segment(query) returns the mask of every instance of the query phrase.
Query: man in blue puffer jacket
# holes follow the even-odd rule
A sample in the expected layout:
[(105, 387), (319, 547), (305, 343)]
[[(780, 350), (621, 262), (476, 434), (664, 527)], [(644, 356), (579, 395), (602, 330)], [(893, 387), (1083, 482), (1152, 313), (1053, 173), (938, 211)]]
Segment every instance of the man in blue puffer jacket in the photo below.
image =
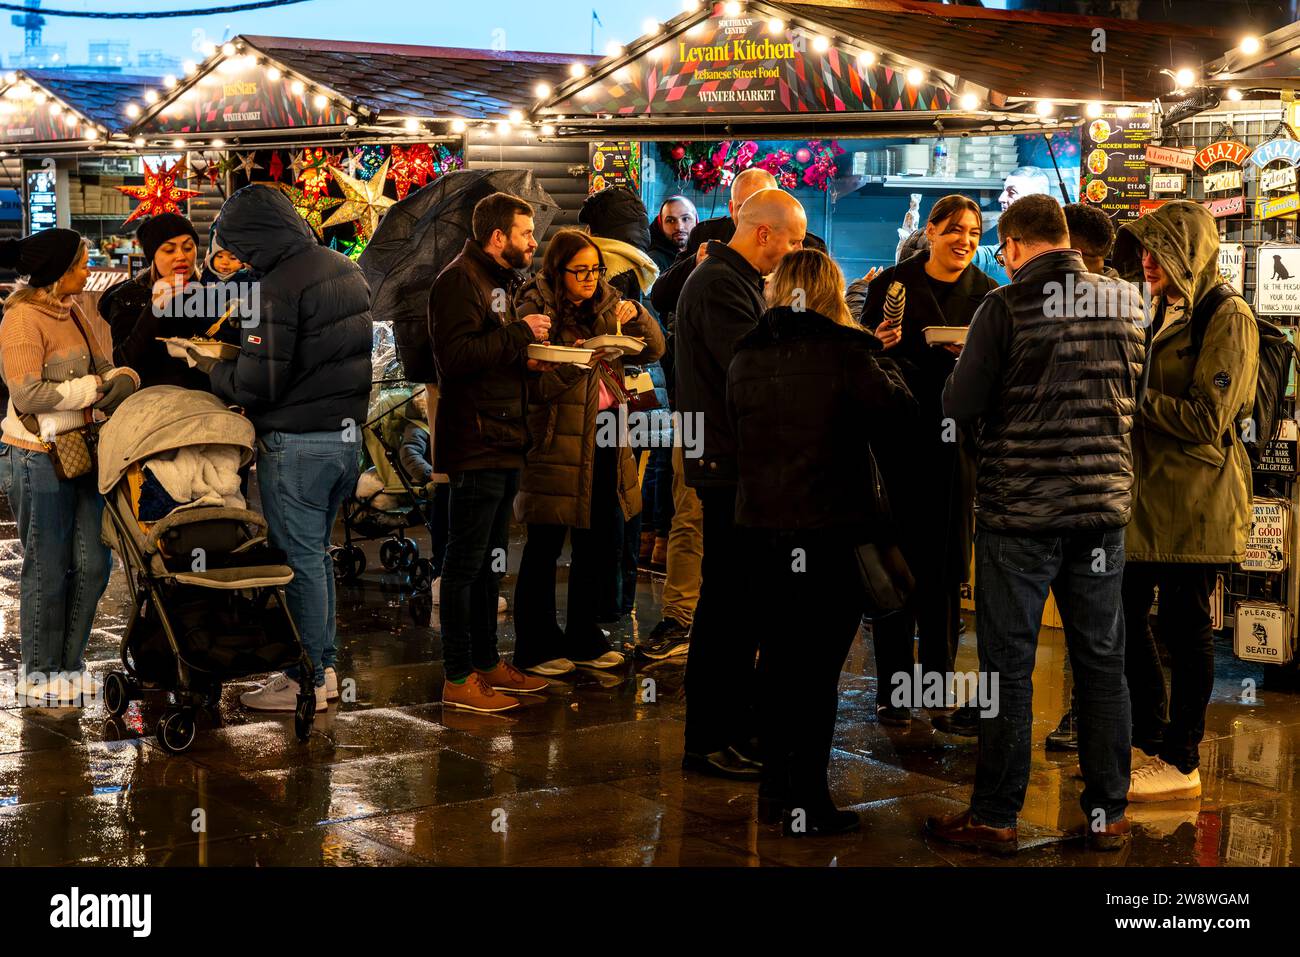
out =
[[(347, 257), (320, 246), (285, 194), (264, 185), (252, 185), (235, 192), (223, 207), (213, 228), (221, 246), (251, 268), (260, 286), (253, 293), (259, 312), (240, 329), (241, 352), (236, 360), (209, 364), (212, 390), (224, 400), (243, 407), (258, 431), (258, 486), (272, 544), (286, 552), (295, 577), (286, 589), (289, 605), (315, 670), (316, 710), (325, 710), (327, 699), (338, 697), (335, 663), (335, 589), (328, 548), (331, 530), (341, 505), (357, 482), (361, 435), (371, 383), (371, 322), (368, 286), (358, 266)], [(244, 706), (257, 710), (293, 710), (301, 676), (294, 669), (240, 698)]]

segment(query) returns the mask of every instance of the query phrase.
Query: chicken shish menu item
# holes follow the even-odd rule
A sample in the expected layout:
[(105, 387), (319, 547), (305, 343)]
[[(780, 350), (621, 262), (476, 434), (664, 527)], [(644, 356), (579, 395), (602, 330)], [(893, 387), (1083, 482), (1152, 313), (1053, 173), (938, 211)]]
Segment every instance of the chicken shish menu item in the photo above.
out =
[(1082, 140), (1083, 169), (1080, 193), (1083, 200), (1102, 209), (1117, 225), (1138, 218), (1140, 202), (1148, 197), (1148, 166), (1145, 156), (1146, 143), (1151, 137), (1150, 113), (1146, 110), (1126, 110), (1121, 118), (1119, 109), (1112, 107), (1084, 126)]

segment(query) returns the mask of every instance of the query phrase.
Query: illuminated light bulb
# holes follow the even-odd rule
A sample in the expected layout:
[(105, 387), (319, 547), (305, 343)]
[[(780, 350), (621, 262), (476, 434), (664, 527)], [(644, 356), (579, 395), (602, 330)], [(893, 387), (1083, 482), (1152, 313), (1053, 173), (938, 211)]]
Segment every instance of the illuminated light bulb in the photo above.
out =
[(276, 66), (271, 66), (266, 71), (266, 78), (272, 81), (278, 81), (282, 75), (281, 71)]
[(1036, 115), (1044, 118), (1052, 115), (1055, 110), (1055, 104), (1050, 100), (1040, 100), (1035, 105), (1034, 110)]
[(407, 132), (417, 132), (419, 129), (419, 121), (414, 118), (407, 118), (402, 125)]
[(977, 109), (979, 104), (979, 99), (974, 93), (965, 93), (960, 100), (960, 105), (962, 109), (969, 112)]
[(163, 83), (166, 89), (171, 89), (177, 85), (178, 81), (177, 77), (169, 74), (163, 78)]
[(768, 20), (767, 25), (767, 29), (769, 33), (774, 34), (782, 33), (785, 29), (785, 22), (780, 18), (775, 17)]
[(645, 20), (642, 25), (642, 31), (643, 35), (652, 35), (658, 33), (660, 29), (660, 23), (652, 18), (651, 18)]
[(227, 57), (231, 57), (235, 55), (236, 49), (232, 43), (226, 42), (221, 48), (222, 53)]
[(44, 92), (37, 91), (34, 98), (36, 104), (41, 105), (45, 104), (48, 98)]
[(1119, 106), (1116, 110), (1116, 116), (1120, 119), (1129, 119), (1132, 115), (1133, 111), (1132, 107), (1126, 106)]
[(625, 52), (624, 47), (617, 40), (611, 40), (606, 46), (605, 51), (608, 57), (619, 57)]
[(305, 90), (305, 85), (302, 80), (295, 79), (291, 84), (290, 89), (294, 95), (302, 95)]
[(225, 145), (224, 140), (217, 138), (212, 140), (211, 144), (212, 148), (219, 149), (223, 148)]
[(216, 45), (210, 41), (206, 41), (201, 46), (201, 52), (204, 54), (205, 58), (211, 58), (217, 51)]
[(521, 110), (515, 109), (510, 112), (509, 119), (511, 123), (518, 124), (523, 122), (524, 116)]
[(824, 36), (818, 35), (812, 40), (812, 47), (815, 52), (822, 53), (826, 52), (829, 48), (830, 42), (828, 38)]
[(870, 67), (875, 63), (877, 58), (875, 53), (871, 51), (863, 51), (857, 55), (857, 62), (860, 67)]
[(328, 97), (323, 94), (317, 94), (313, 100), (313, 104), (317, 109), (322, 110), (326, 108), (329, 102)]
[(351, 126), (356, 126), (358, 121), (356, 117), (352, 115), (348, 115), (345, 120), (346, 125)]
[(700, 0), (683, 0), (682, 5), (683, 12), (694, 12), (700, 8)]
[(187, 77), (192, 75), (198, 70), (198, 65), (193, 61), (187, 60), (182, 64), (183, 68), (183, 71)]
[(139, 105), (135, 103), (129, 103), (125, 109), (125, 113), (128, 117), (133, 119), (139, 117), (141, 113), (141, 109)]
[(906, 78), (908, 85), (917, 86), (921, 84), (924, 80), (924, 72), (920, 69), (915, 67), (908, 70), (906, 74)]
[(464, 133), (467, 127), (466, 122), (462, 119), (455, 119), (450, 125), (451, 130), (456, 133)]
[(729, 17), (736, 17), (740, 15), (741, 11), (741, 3), (737, 2), (737, 0), (728, 0), (723, 7), (725, 15)]
[(146, 142), (145, 138), (141, 136), (134, 138), (134, 144), (138, 149), (144, 146)]
[(498, 135), (504, 137), (510, 133), (510, 124), (506, 121), (498, 121), (495, 128)]
[(171, 143), (172, 149), (180, 150), (184, 148), (186, 144), (184, 140), (179, 138), (175, 138)]
[(13, 71), (4, 73), (4, 79), (6, 83), (11, 84), (15, 83), (17, 79), (17, 74)]
[(1230, 87), (1227, 91), (1228, 98), (1233, 101), (1240, 101), (1243, 97), (1243, 92), (1238, 88), (1234, 87)]
[(542, 135), (547, 136), (553, 136), (556, 131), (554, 126), (550, 124), (544, 124), (541, 128)]
[(93, 127), (87, 126), (84, 134), (85, 138), (92, 141), (98, 139), (99, 135), (99, 131)]
[(584, 65), (575, 61), (569, 68), (569, 75), (573, 78), (580, 78), (586, 74), (586, 69)]
[(534, 92), (537, 99), (544, 99), (550, 96), (552, 91), (550, 84), (544, 82), (540, 82), (534, 87)]
[(49, 107), (49, 112), (51, 116), (59, 116), (63, 108), (60, 103), (51, 103)]
[(1102, 111), (1101, 104), (1095, 101), (1089, 101), (1085, 107), (1085, 116), (1090, 119), (1094, 119), (1100, 116)]
[(1179, 88), (1187, 88), (1194, 84), (1196, 79), (1195, 73), (1190, 68), (1182, 68), (1175, 72), (1175, 81)]
[(697, 36), (703, 33), (707, 29), (707, 25), (705, 21), (700, 21), (690, 27), (686, 32), (689, 36)]
[(1260, 50), (1261, 44), (1258, 38), (1254, 36), (1246, 36), (1241, 42), (1239, 46), (1240, 51), (1247, 55), (1252, 55), (1256, 53)]
[(158, 101), (159, 97), (158, 93), (154, 90), (150, 89), (145, 91), (143, 98), (147, 104), (152, 105)]

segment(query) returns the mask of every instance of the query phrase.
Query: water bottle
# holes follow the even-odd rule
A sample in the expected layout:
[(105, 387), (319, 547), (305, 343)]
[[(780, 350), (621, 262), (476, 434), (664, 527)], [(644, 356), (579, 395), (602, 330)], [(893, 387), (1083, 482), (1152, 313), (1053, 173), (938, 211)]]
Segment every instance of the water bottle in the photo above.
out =
[(944, 138), (940, 136), (937, 140), (933, 149), (931, 163), (930, 176), (948, 178), (948, 153)]

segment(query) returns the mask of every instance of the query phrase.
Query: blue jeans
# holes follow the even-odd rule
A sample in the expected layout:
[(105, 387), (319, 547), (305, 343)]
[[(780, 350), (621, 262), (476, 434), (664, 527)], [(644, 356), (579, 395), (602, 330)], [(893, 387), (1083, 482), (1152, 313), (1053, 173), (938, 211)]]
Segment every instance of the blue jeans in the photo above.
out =
[(1043, 608), (1051, 588), (1062, 616), (1078, 705), (1079, 759), (1086, 783), (1080, 802), (1090, 825), (1102, 814), (1107, 825), (1124, 817), (1130, 770), (1131, 705), (1124, 673), (1124, 622), (1120, 598), (1124, 563), (1124, 529), (1036, 536), (997, 533), (979, 527), (976, 536), (976, 590), (977, 641), (981, 676), (997, 677), (996, 716), (981, 718), (976, 779), (971, 805), (975, 819), (992, 827), (1012, 827), (1023, 804), (1030, 772), (1032, 676)]
[[(289, 608), (315, 671), (315, 686), (324, 685), (324, 669), (336, 665), (336, 600), (332, 561), (328, 553), (332, 528), (344, 499), (353, 493), (359, 473), (360, 440), (345, 440), (343, 431), (292, 433), (271, 431), (260, 434), (257, 470), (261, 503), (272, 545), (284, 551), (295, 578), (286, 588)], [(291, 666), (284, 673), (298, 681), (300, 669)]]
[(99, 600), (106, 588), (111, 568), (110, 551), (100, 540), (104, 500), (97, 492), (95, 473), (62, 482), (56, 476), (48, 453), (6, 447), (11, 473), (9, 494), (24, 552), (20, 581), (20, 607), (21, 653), (23, 673), (54, 674), (84, 670), (84, 657)]
[(481, 469), (450, 473), (449, 532), (441, 578), (440, 607), (445, 678), (456, 681), (468, 677), (473, 669), (489, 671), (500, 661), (497, 646), (497, 609), (500, 579), (505, 571), (510, 516), (519, 480), (518, 469)]

